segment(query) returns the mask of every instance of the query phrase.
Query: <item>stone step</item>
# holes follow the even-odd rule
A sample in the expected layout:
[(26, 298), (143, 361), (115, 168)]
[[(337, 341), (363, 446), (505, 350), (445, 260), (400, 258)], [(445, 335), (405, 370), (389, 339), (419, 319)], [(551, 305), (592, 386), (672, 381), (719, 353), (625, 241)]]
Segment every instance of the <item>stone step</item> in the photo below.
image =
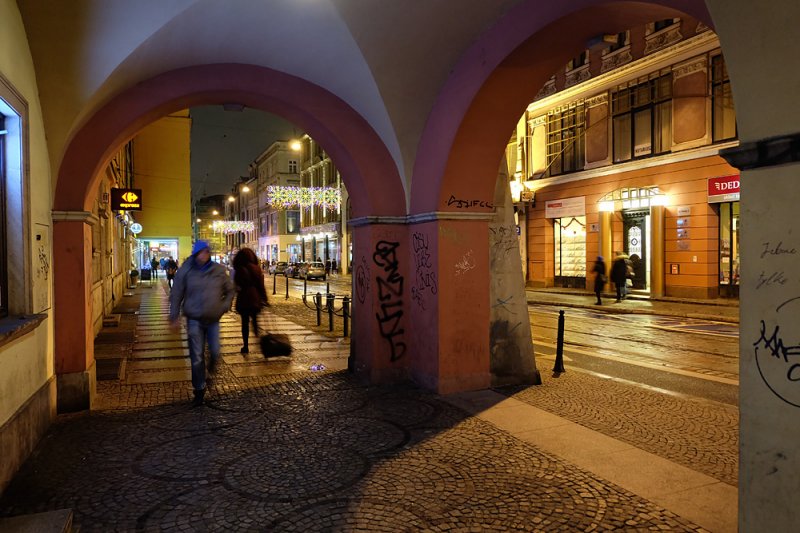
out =
[(73, 520), (73, 513), (71, 509), (62, 509), (58, 510), (34, 514), (22, 515), (0, 519), (0, 531), (8, 533), (71, 533), (73, 530), (72, 524)]
[(112, 314), (103, 318), (103, 327), (115, 327), (119, 326), (120, 322), (121, 316), (120, 314)]

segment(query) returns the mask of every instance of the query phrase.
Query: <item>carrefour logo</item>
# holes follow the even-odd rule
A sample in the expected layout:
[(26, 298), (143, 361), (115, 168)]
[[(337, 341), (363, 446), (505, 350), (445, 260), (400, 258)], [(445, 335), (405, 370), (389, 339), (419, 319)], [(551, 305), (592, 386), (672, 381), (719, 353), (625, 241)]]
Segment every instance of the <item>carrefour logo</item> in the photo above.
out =
[(111, 188), (111, 206), (112, 210), (142, 210), (142, 193), (141, 189), (131, 189)]

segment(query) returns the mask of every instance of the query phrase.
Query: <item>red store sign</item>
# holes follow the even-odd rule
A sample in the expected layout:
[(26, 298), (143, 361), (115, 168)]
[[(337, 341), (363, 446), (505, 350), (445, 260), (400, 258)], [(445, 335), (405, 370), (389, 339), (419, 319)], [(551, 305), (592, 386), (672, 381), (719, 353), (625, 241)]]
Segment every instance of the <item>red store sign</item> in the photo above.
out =
[(729, 176), (714, 177), (708, 179), (708, 203), (715, 203), (737, 201), (740, 199), (740, 175)]

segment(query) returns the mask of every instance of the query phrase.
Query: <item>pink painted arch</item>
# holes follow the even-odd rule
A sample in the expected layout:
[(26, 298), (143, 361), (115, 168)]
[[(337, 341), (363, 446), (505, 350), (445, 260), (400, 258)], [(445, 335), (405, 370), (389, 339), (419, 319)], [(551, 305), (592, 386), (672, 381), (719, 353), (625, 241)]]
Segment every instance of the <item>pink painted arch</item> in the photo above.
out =
[[(686, 14), (713, 27), (703, 0), (648, 0), (637, 2), (614, 2), (606, 0), (568, 0), (556, 2), (529, 0), (512, 9), (466, 51), (437, 98), (419, 144), (412, 180), (411, 214), (461, 210), (465, 207), (474, 212), (489, 212), (499, 164), (514, 126), (537, 92), (558, 68), (583, 49), (590, 38), (607, 33), (615, 33), (652, 21)], [(470, 202), (453, 202), (453, 198)]]
[(344, 101), (318, 86), (296, 77), (263, 67), (241, 64), (214, 64), (189, 67), (168, 72), (142, 82), (118, 94), (101, 108), (78, 129), (69, 142), (59, 168), (54, 205), (55, 210), (91, 210), (94, 192), (104, 166), (117, 149), (148, 124), (172, 112), (196, 106), (234, 102), (280, 115), (303, 129), (325, 148), (341, 173), (352, 199), (353, 216), (374, 215), (405, 215), (404, 188), (395, 163), (386, 147), (368, 123)]

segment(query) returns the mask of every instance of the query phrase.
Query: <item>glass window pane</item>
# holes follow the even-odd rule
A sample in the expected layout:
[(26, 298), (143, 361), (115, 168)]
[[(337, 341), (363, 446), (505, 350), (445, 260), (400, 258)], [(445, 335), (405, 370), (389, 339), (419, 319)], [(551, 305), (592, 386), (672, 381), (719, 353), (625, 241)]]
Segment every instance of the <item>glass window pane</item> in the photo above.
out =
[(661, 153), (669, 151), (671, 148), (672, 135), (671, 126), (671, 100), (657, 105), (655, 111), (654, 138), (654, 153)]
[(631, 159), (631, 115), (624, 115), (613, 119), (613, 129), (614, 159), (615, 162), (628, 160)]
[(651, 111), (648, 109), (643, 111), (637, 112), (634, 116), (634, 157), (638, 157), (648, 155), (652, 153), (651, 134)]

